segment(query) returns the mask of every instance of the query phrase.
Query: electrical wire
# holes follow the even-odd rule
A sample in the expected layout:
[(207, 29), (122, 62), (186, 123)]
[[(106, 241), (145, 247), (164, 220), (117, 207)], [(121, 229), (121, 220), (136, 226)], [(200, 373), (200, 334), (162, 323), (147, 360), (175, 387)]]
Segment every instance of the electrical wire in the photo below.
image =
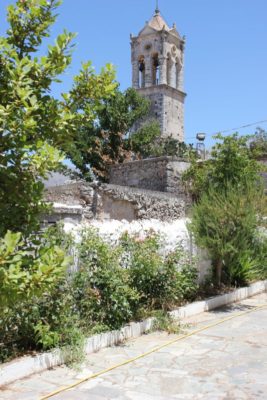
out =
[[(220, 133), (221, 134), (230, 133), (228, 132), (236, 131), (240, 129), (242, 129), (254, 126), (260, 124), (267, 123), (267, 119), (259, 121), (252, 123), (251, 123), (237, 127), (229, 129), (223, 130), (208, 134), (205, 134), (206, 137), (211, 137), (216, 135)], [(195, 137), (189, 137), (185, 139), (195, 139)]]

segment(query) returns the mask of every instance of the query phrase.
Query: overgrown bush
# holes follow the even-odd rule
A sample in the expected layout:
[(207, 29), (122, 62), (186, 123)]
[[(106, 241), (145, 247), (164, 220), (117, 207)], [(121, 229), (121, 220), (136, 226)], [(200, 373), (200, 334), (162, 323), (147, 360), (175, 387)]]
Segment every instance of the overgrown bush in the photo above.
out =
[(14, 233), (8, 232), (3, 239), (0, 240), (0, 359), (6, 357), (10, 352), (19, 351), (19, 349), (33, 348), (36, 342), (34, 332), (35, 326), (40, 320), (40, 315), (39, 302), (48, 297), (55, 291), (60, 281), (65, 278), (66, 268), (70, 261), (61, 248), (51, 243), (44, 243), (41, 236), (33, 239), (23, 240), (20, 233)]
[[(196, 270), (190, 263), (184, 251), (179, 247), (173, 252), (166, 256), (160, 255), (160, 238), (152, 232), (143, 240), (125, 234), (116, 245), (107, 244), (95, 230), (90, 229), (82, 232), (77, 250), (78, 256), (78, 270), (74, 273), (66, 272), (59, 274), (57, 279), (53, 279), (53, 273), (50, 277), (49, 285), (43, 285), (40, 293), (35, 291), (25, 297), (19, 297), (20, 301), (13, 301), (5, 315), (1, 315), (0, 334), (1, 341), (0, 352), (0, 360), (4, 361), (10, 357), (31, 350), (45, 350), (56, 347), (61, 347), (72, 360), (83, 353), (82, 348), (85, 336), (103, 331), (120, 328), (124, 324), (130, 321), (139, 319), (152, 314), (156, 310), (167, 311), (187, 300), (192, 300), (197, 293)], [(51, 250), (60, 247), (65, 253), (69, 253), (74, 244), (71, 236), (65, 234), (61, 226), (57, 226), (50, 229), (42, 235), (38, 242), (45, 248)], [(20, 257), (14, 258), (19, 263)], [(26, 268), (27, 275), (31, 276)]]
[(158, 309), (169, 310), (182, 301), (191, 297), (196, 290), (196, 273), (195, 268), (190, 265), (189, 261), (184, 259), (184, 252), (179, 247), (165, 259), (159, 252), (159, 237), (153, 233), (141, 241), (137, 238), (133, 238), (126, 234), (122, 239), (122, 245), (128, 256), (128, 268), (132, 287), (136, 289), (140, 297), (140, 304), (149, 309)]
[(74, 294), (76, 303), (82, 319), (87, 321), (88, 326), (94, 327), (98, 329), (99, 325), (107, 329), (120, 327), (124, 323), (133, 318), (134, 314), (139, 298), (137, 291), (130, 287), (129, 275), (127, 271), (119, 266), (119, 262), (121, 251), (120, 247), (113, 247), (104, 242), (95, 231), (89, 230), (82, 233), (81, 244), (79, 250), (79, 270), (74, 278)]
[(265, 273), (263, 265), (264, 257), (259, 255), (263, 253), (264, 240), (258, 240), (258, 230), (262, 222), (262, 216), (266, 214), (266, 196), (264, 196), (264, 187), (260, 173), (263, 167), (257, 160), (253, 146), (250, 146), (250, 136), (239, 137), (237, 133), (227, 137), (220, 135), (214, 136), (218, 141), (212, 148), (210, 159), (204, 162), (199, 162), (194, 158), (190, 167), (182, 177), (188, 190), (196, 204), (193, 208), (191, 229), (199, 246), (207, 249), (213, 262), (216, 283), (220, 286), (221, 282), (239, 285), (254, 279), (264, 277)]
[(221, 281), (228, 284), (242, 284), (256, 278), (265, 278), (263, 254), (264, 254), (263, 248), (266, 247), (266, 238), (259, 239), (258, 228), (261, 222), (260, 217), (263, 198), (260, 191), (254, 187), (248, 188), (244, 191), (243, 187), (238, 188), (234, 186), (229, 185), (225, 191), (209, 190), (193, 208), (192, 222), (189, 226), (194, 235), (197, 244), (201, 247), (207, 248), (213, 262), (217, 285), (221, 285)]
[(82, 354), (82, 348), (84, 337), (84, 332), (81, 326), (80, 317), (75, 304), (72, 289), (72, 284), (71, 279), (63, 278), (51, 291), (44, 293), (42, 297), (35, 297), (28, 301), (22, 303), (18, 303), (6, 314), (2, 324), (0, 326), (0, 333), (1, 341), (4, 345), (0, 349), (0, 361), (3, 361), (11, 356), (18, 355), (31, 350), (47, 350), (56, 347), (64, 349), (69, 361), (76, 361), (77, 357), (80, 358), (79, 353)]
[(226, 270), (226, 277), (229, 282), (233, 284), (244, 284), (260, 279), (267, 279), (267, 235), (262, 235), (256, 230), (251, 241), (249, 246), (241, 251), (237, 254), (232, 257), (229, 261), (228, 267)]
[(186, 188), (196, 202), (210, 189), (219, 192), (223, 191), (230, 185), (245, 189), (253, 183), (260, 186), (261, 180), (260, 173), (263, 167), (256, 159), (254, 153), (249, 145), (250, 136), (239, 136), (236, 134), (225, 137), (219, 134), (214, 137), (218, 142), (212, 148), (209, 159), (205, 161), (199, 161), (191, 151), (191, 165), (184, 173), (182, 179)]
[(191, 301), (195, 299), (197, 295), (199, 287), (197, 282), (198, 274), (195, 263), (195, 260), (191, 260), (188, 254), (179, 244), (174, 251), (168, 255), (166, 260), (166, 264), (172, 266), (170, 267), (175, 268), (175, 276), (177, 280), (177, 287), (180, 294), (179, 302), (187, 301)]
[(68, 262), (62, 249), (56, 246), (43, 246), (40, 241), (29, 239), (26, 243), (22, 238), (20, 233), (13, 233), (8, 231), (4, 238), (0, 240), (0, 312), (5, 313), (18, 302), (28, 301), (35, 296), (39, 297), (45, 292), (51, 289), (63, 275), (66, 269)]
[(129, 140), (130, 147), (137, 156), (141, 158), (169, 156), (188, 158), (191, 153), (195, 153), (192, 146), (171, 137), (162, 138), (160, 134), (160, 127), (158, 121), (153, 120), (148, 123), (142, 125), (140, 129), (132, 134)]

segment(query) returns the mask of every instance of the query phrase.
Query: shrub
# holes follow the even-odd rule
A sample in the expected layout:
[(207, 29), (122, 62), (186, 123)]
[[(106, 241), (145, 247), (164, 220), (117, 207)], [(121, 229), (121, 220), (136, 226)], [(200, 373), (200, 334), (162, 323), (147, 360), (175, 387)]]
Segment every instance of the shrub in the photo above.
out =
[(196, 204), (193, 209), (191, 229), (199, 246), (206, 247), (213, 261), (214, 273), (218, 286), (222, 281), (230, 284), (241, 284), (264, 274), (259, 255), (262, 251), (263, 244), (258, 239), (257, 227), (261, 224), (260, 218), (266, 213), (266, 198), (260, 174), (262, 167), (257, 161), (253, 146), (249, 146), (250, 136), (239, 137), (237, 133), (233, 135), (226, 137), (218, 134), (215, 138), (220, 141), (213, 146), (210, 159), (200, 163), (193, 159), (191, 166), (184, 174), (183, 179)]
[(78, 355), (73, 354), (77, 348), (81, 350), (82, 342), (84, 337), (80, 322), (79, 314), (77, 312), (72, 293), (72, 287), (71, 280), (64, 278), (51, 290), (45, 293), (39, 298), (35, 297), (30, 301), (25, 301), (22, 303), (17, 303), (5, 316), (4, 323), (0, 325), (0, 337), (4, 345), (0, 351), (0, 362), (12, 356), (31, 350), (47, 350), (58, 346), (67, 352), (69, 361)]
[(261, 180), (260, 174), (262, 167), (255, 158), (255, 155), (248, 144), (250, 139), (249, 135), (240, 137), (236, 134), (224, 137), (220, 134), (214, 137), (219, 141), (212, 147), (211, 154), (211, 158), (204, 162), (200, 162), (191, 154), (192, 158), (190, 167), (184, 172), (182, 179), (188, 191), (196, 201), (200, 200), (202, 195), (206, 193), (210, 189), (219, 192), (226, 190), (229, 184), (240, 189), (243, 188), (244, 190), (253, 183), (260, 186)]
[(226, 270), (227, 279), (231, 282), (235, 284), (245, 284), (249, 282), (254, 281), (258, 279), (267, 279), (267, 235), (261, 235), (256, 231), (250, 246), (239, 253), (230, 260), (228, 267)]
[[(79, 262), (78, 271), (74, 273), (61, 273), (55, 278), (52, 273), (46, 285), (45, 280), (41, 291), (18, 292), (4, 314), (0, 315), (0, 335), (1, 339), (0, 354), (0, 362), (28, 350), (45, 350), (56, 347), (62, 348), (71, 361), (81, 355), (85, 335), (120, 328), (123, 324), (149, 314), (156, 309), (166, 311), (180, 304), (185, 300), (194, 298), (197, 290), (195, 269), (190, 264), (183, 250), (179, 247), (172, 253), (164, 258), (160, 253), (160, 238), (152, 232), (143, 241), (125, 234), (117, 245), (109, 245), (102, 240), (96, 231), (90, 229), (82, 232), (80, 244), (77, 249)], [(69, 253), (73, 245), (72, 239), (59, 227), (50, 228), (37, 240), (38, 247), (30, 252), (31, 257), (40, 254), (42, 248), (51, 251), (61, 246), (65, 253)], [(21, 253), (20, 246), (21, 242), (17, 240), (12, 245), (7, 243), (2, 251), (14, 266), (28, 255), (27, 250), (23, 257), (15, 257)], [(18, 266), (29, 280), (31, 270), (22, 263)], [(6, 247), (11, 250), (7, 254)]]
[[(53, 244), (42, 241), (42, 237), (31, 239), (27, 241), (23, 240), (20, 233), (13, 233), (9, 232), (0, 241), (0, 335), (1, 339), (0, 348), (0, 359), (4, 359), (12, 352), (20, 351), (22, 349), (30, 349), (36, 347), (35, 333), (34, 332), (35, 326), (40, 319), (40, 314), (39, 303), (43, 298), (47, 298), (56, 288), (65, 275), (67, 266), (70, 260), (66, 257), (63, 250)], [(56, 340), (56, 335), (54, 335), (54, 343)]]
[[(45, 51), (46, 40), (50, 35), (61, 0), (17, 0), (12, 2), (7, 9), (8, 28), (5, 35), (0, 37), (0, 180), (0, 212), (1, 216), (0, 237), (9, 230), (13, 232), (20, 231), (28, 235), (39, 228), (39, 214), (46, 211), (43, 195), (44, 187), (43, 180), (47, 179), (50, 172), (61, 170), (65, 156), (59, 149), (65, 151), (83, 139), (78, 133), (95, 122), (98, 116), (96, 113), (99, 108), (103, 109), (103, 102), (113, 96), (118, 83), (114, 81), (115, 75), (112, 65), (108, 65), (97, 75), (89, 62), (83, 64), (81, 70), (74, 80), (73, 88), (58, 99), (51, 94), (51, 88), (55, 82), (61, 82), (57, 79), (71, 64), (74, 34), (65, 31), (57, 36), (54, 45), (49, 45)], [(88, 151), (89, 145), (83, 152), (99, 156), (101, 147), (97, 146), (97, 138), (91, 136), (94, 146)], [(114, 149), (118, 151), (118, 143), (113, 140)], [(92, 164), (95, 160), (91, 158), (87, 164)], [(79, 157), (82, 157), (82, 148)]]
[(189, 263), (185, 263), (184, 253), (181, 248), (177, 248), (175, 252), (171, 254), (165, 259), (159, 253), (159, 237), (153, 233), (141, 241), (136, 238), (132, 238), (128, 235), (124, 235), (122, 239), (122, 245), (124, 249), (129, 255), (129, 263), (128, 267), (132, 286), (139, 293), (141, 305), (150, 309), (158, 309), (169, 310), (180, 303), (183, 299), (188, 298), (192, 295), (196, 288), (196, 274), (190, 266)]
[(166, 260), (166, 264), (171, 265), (173, 269), (174, 267), (176, 272), (177, 288), (179, 292), (179, 298), (180, 302), (187, 300), (193, 300), (196, 298), (199, 287), (197, 281), (198, 274), (195, 263), (195, 260), (189, 260), (189, 254), (183, 250), (183, 249), (179, 244), (171, 254), (169, 254)]
[(121, 252), (119, 247), (112, 247), (106, 243), (93, 230), (83, 231), (79, 254), (79, 270), (74, 279), (74, 296), (82, 319), (86, 320), (91, 328), (96, 328), (100, 325), (104, 328), (118, 328), (124, 323), (129, 321), (134, 315), (135, 310), (137, 306), (139, 297), (135, 289), (131, 288), (128, 271), (120, 267), (119, 260)]
[(229, 185), (225, 192), (218, 192), (210, 189), (193, 208), (192, 222), (189, 226), (194, 235), (197, 244), (201, 247), (207, 248), (213, 262), (217, 285), (221, 285), (221, 280), (230, 284), (234, 283), (241, 284), (247, 281), (255, 268), (255, 263), (262, 248), (263, 244), (257, 241), (259, 220), (262, 203), (261, 191), (254, 187), (248, 188), (245, 192), (243, 187), (239, 188)]
[(25, 242), (22, 238), (20, 233), (12, 233), (8, 231), (4, 238), (0, 239), (0, 312), (4, 312), (19, 302), (30, 300), (34, 296), (40, 296), (46, 291), (53, 287), (62, 276), (68, 263), (64, 253), (58, 246), (44, 246), (36, 240), (29, 242)]

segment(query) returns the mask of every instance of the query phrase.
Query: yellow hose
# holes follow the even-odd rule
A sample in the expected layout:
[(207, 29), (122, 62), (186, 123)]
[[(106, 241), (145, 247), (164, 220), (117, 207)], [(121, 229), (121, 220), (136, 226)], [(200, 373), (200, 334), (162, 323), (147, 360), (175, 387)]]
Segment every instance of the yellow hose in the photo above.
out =
[(61, 388), (45, 396), (40, 398), (40, 400), (45, 400), (50, 398), (62, 392), (73, 388), (87, 381), (100, 376), (120, 367), (131, 363), (149, 355), (160, 350), (177, 342), (185, 339), (216, 326), (233, 319), (253, 312), (263, 308), (267, 307), (267, 304), (257, 306), (252, 309), (232, 315), (232, 316), (222, 319), (218, 321), (195, 330), (187, 334), (181, 336), (165, 343), (165, 344), (158, 346), (140, 355), (127, 360), (108, 368), (95, 373), (83, 378), (72, 384)]

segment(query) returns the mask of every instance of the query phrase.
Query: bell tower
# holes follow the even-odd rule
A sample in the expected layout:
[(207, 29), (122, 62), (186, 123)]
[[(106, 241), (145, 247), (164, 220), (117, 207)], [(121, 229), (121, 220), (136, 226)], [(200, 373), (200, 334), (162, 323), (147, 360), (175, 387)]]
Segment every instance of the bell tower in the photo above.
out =
[(138, 36), (130, 36), (131, 40), (132, 83), (132, 86), (143, 96), (147, 98), (151, 101), (151, 106), (149, 119), (155, 119), (160, 123), (162, 137), (171, 137), (184, 142), (184, 100), (186, 95), (183, 90), (184, 60), (184, 51), (185, 39), (180, 36), (174, 23), (171, 29), (161, 15), (157, 5), (154, 15), (151, 20), (147, 22), (143, 29), (139, 32)]

